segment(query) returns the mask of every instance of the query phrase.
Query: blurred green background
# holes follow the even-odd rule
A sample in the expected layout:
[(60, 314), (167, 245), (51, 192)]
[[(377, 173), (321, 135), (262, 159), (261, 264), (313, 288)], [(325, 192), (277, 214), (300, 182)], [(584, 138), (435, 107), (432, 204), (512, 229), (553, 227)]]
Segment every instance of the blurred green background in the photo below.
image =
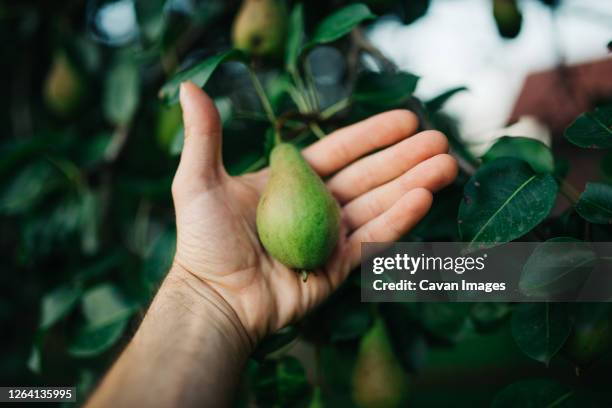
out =
[[(303, 146), (337, 128), (387, 109), (399, 107), (416, 110), (424, 128), (439, 128), (447, 134), (463, 169), (455, 184), (438, 194), (433, 211), (405, 240), (460, 240), (457, 218), (465, 184), (483, 162), (461, 135), (461, 122), (443, 110), (445, 103), (466, 89), (453, 86), (431, 97), (414, 97), (418, 76), (398, 70), (368, 39), (368, 30), (380, 21), (371, 12), (404, 27), (420, 24), (433, 7), (429, 0), (371, 0), (348, 11), (352, 1), (305, 1), (299, 14), (295, 1), (249, 0), (259, 6), (272, 2), (278, 15), (264, 13), (267, 30), (241, 42), (234, 26), (242, 3), (237, 0), (61, 0), (55, 1), (0, 1), (1, 68), (7, 96), (1, 100), (0, 118), (5, 127), (0, 147), (0, 385), (76, 385), (81, 404), (131, 336), (172, 260), (176, 237), (170, 187), (182, 145), (183, 132), (179, 105), (164, 105), (159, 90), (178, 72), (194, 66), (198, 75), (211, 67), (205, 88), (215, 100), (224, 124), (224, 161), (231, 175), (265, 167), (273, 132), (249, 72), (255, 73), (282, 125), (276, 124), (286, 137)], [(398, 397), (369, 406), (469, 407), (494, 406), (609, 406), (612, 338), (609, 307), (552, 305), (545, 313), (560, 313), (559, 321), (544, 321), (546, 331), (561, 321), (566, 323), (541, 355), (522, 336), (519, 308), (533, 325), (541, 306), (498, 304), (423, 304), (374, 306), (360, 303), (358, 277), (355, 273), (336, 295), (303, 322), (282, 331), (262, 344), (249, 364), (238, 399), (237, 405), (282, 406), (354, 406), (356, 384), (368, 385), (354, 374), (366, 338), (374, 339), (372, 349), (393, 350), (408, 384)], [(563, 180), (571, 163), (609, 188), (612, 158), (605, 152), (572, 153), (577, 148), (563, 141), (554, 152), (561, 156), (553, 163), (548, 143), (524, 141), (504, 152), (532, 164), (545, 158), (546, 171)], [(611, 227), (558, 202), (550, 218), (534, 220), (537, 231), (508, 232), (508, 239), (568, 236), (588, 240), (612, 240)], [(507, 46), (522, 32), (522, 10), (536, 3), (554, 14), (562, 1), (484, 0), (470, 4), (485, 9), (493, 30), (488, 34)], [(586, 99), (560, 123), (611, 100), (612, 92), (605, 81), (594, 86), (603, 91)], [(233, 60), (212, 68), (210, 58), (234, 46), (247, 47), (247, 64)], [(376, 370), (392, 372), (386, 357), (374, 357), (369, 376), (386, 378)], [(291, 43), (306, 44), (312, 43), (302, 58), (290, 57)], [(553, 138), (562, 136), (554, 118), (549, 124)], [(344, 10), (345, 14), (330, 23), (325, 17)], [(610, 108), (598, 117), (610, 125)], [(572, 353), (572, 343), (587, 356)], [(381, 320), (386, 328), (374, 335)], [(295, 29), (298, 15), (304, 30)], [(294, 42), (296, 31), (305, 39)], [(485, 156), (485, 163), (498, 158)], [(605, 189), (603, 201), (611, 197)]]

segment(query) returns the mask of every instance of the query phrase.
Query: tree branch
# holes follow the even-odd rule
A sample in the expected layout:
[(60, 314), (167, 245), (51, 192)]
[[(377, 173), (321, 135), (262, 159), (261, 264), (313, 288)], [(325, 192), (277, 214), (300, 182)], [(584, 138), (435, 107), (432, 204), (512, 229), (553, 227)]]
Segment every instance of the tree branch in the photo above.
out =
[[(374, 58), (382, 72), (397, 72), (399, 69), (395, 63), (387, 57), (375, 46), (370, 42), (364, 34), (361, 28), (357, 27), (351, 33), (351, 38), (358, 49), (368, 54)], [(406, 107), (414, 113), (418, 118), (421, 129), (426, 130), (436, 129), (430, 120), (426, 110), (420, 100), (412, 95), (406, 103)], [(476, 168), (457, 153), (451, 150), (450, 153), (457, 161), (459, 168), (467, 174), (472, 176), (475, 172)]]

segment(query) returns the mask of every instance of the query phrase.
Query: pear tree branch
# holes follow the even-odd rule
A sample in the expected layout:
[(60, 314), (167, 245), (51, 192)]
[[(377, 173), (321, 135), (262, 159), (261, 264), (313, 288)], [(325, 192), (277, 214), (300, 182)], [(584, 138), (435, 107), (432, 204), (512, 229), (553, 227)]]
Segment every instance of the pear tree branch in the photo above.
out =
[[(382, 72), (397, 72), (399, 69), (395, 63), (387, 57), (375, 46), (370, 42), (364, 34), (361, 28), (357, 27), (352, 31), (351, 36), (358, 49), (368, 54), (375, 59)], [(421, 102), (412, 95), (407, 102), (407, 108), (413, 112), (418, 117), (420, 125), (423, 130), (436, 129), (429, 119), (428, 115)], [(476, 168), (457, 153), (451, 150), (450, 152), (457, 161), (459, 168), (467, 174), (472, 176), (475, 172)]]

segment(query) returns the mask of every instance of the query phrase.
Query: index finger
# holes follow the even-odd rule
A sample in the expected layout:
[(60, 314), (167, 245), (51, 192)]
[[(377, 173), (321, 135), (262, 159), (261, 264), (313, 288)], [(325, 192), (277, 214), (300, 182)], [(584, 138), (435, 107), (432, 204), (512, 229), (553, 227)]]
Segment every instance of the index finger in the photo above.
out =
[(317, 173), (322, 177), (328, 176), (343, 168), (360, 157), (386, 146), (391, 145), (413, 134), (418, 129), (418, 119), (415, 114), (407, 110), (398, 109), (378, 114), (355, 124), (335, 131), (326, 137), (303, 150), (302, 154)]

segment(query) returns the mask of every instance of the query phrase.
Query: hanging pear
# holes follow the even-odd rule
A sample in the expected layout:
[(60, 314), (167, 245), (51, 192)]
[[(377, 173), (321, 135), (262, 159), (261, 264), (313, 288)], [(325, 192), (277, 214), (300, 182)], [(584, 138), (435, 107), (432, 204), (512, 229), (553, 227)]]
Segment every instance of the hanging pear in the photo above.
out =
[(505, 38), (515, 38), (520, 32), (522, 24), (522, 15), (517, 0), (493, 0), (493, 15), (500, 35)]
[(288, 267), (300, 270), (313, 270), (323, 265), (329, 257), (336, 245), (339, 237), (340, 215), (338, 204), (321, 179), (308, 164), (295, 146), (287, 143), (280, 143), (271, 151), (270, 162), (270, 178), (258, 204), (256, 221), (259, 238), (269, 254)]
[(84, 93), (84, 85), (83, 80), (79, 74), (63, 52), (58, 52), (54, 57), (51, 67), (44, 84), (44, 99), (49, 109), (58, 115), (62, 116), (66, 116), (72, 113), (77, 108), (81, 101)]
[(244, 0), (234, 22), (232, 30), (232, 38), (234, 47), (256, 56), (277, 56), (281, 55), (284, 48), (284, 44), (286, 36), (288, 15), (283, 0)]
[(394, 355), (383, 321), (378, 318), (372, 327), (361, 340), (357, 361), (354, 369), (352, 382), (353, 388), (353, 398), (358, 407), (365, 408), (393, 408), (405, 406), (407, 394), (407, 376)]
[(596, 361), (608, 353), (612, 348), (612, 315), (609, 303), (582, 303), (576, 305), (576, 313), (572, 333), (563, 347), (562, 352), (569, 360), (579, 368), (587, 368)]

